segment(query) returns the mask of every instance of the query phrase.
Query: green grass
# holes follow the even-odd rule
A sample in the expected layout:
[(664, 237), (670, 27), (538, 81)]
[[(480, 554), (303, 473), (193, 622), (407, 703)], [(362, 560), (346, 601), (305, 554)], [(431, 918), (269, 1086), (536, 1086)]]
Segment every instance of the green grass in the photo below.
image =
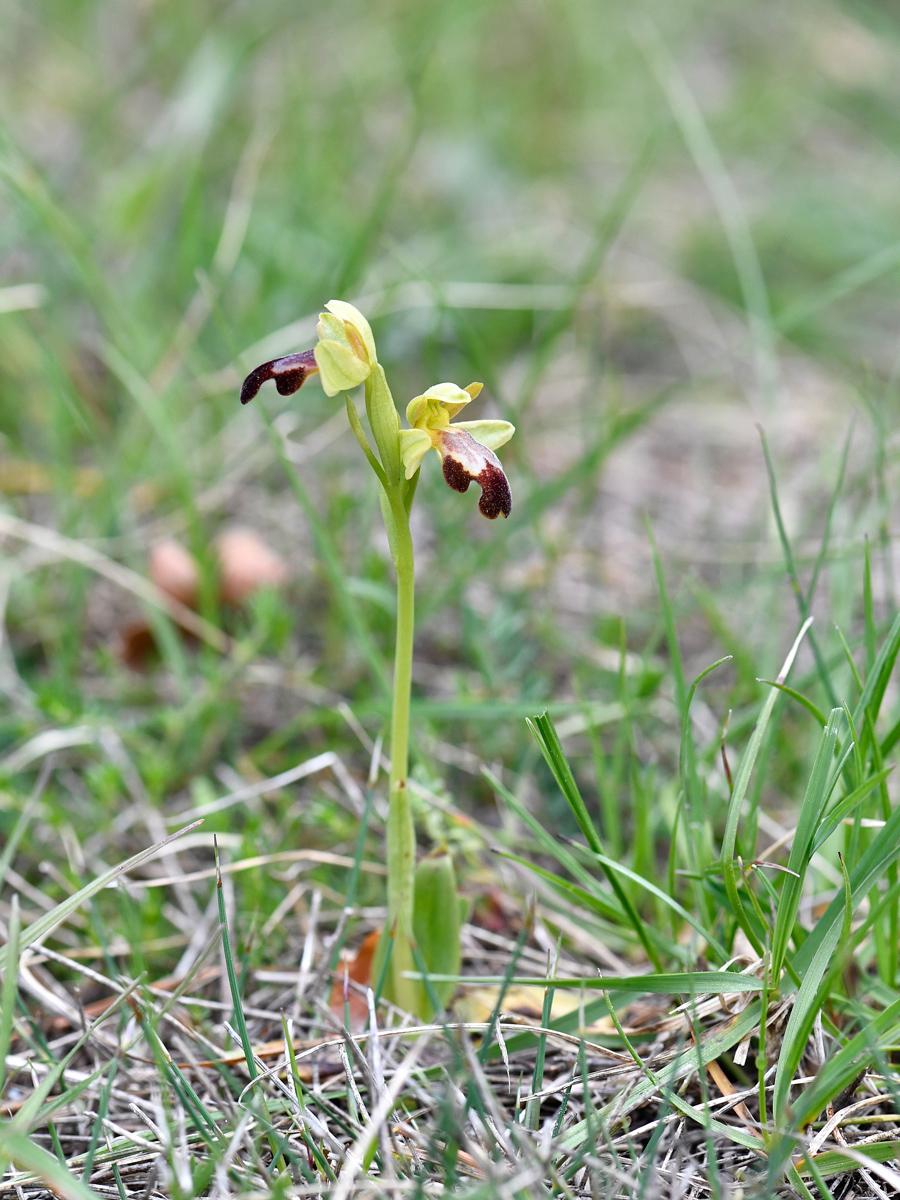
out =
[[(0, 617), (0, 1192), (75, 1196), (259, 1196), (373, 1193), (654, 1197), (679, 1183), (695, 1196), (891, 1195), (900, 1182), (900, 994), (896, 495), (897, 89), (900, 23), (886, 4), (806, 0), (756, 13), (733, 0), (621, 8), (571, 0), (556, 4), (348, 5), (307, 11), (287, 2), (118, 5), (49, 0), (0, 6)], [(329, 1000), (341, 955), (379, 924), (384, 898), (384, 762), (394, 594), (373, 481), (333, 404), (314, 387), (239, 409), (236, 387), (257, 360), (309, 344), (319, 306), (337, 294), (366, 308), (400, 402), (434, 379), (485, 380), (485, 411), (518, 424), (504, 458), (514, 488), (511, 520), (490, 525), (430, 471), (417, 503), (418, 619), (413, 705), (413, 792), (423, 848), (448, 844), (470, 906), (454, 1026), (403, 1033), (383, 1002), (366, 1018)], [(213, 541), (229, 524), (251, 526), (290, 563), (290, 584), (234, 612), (218, 604)], [(175, 536), (199, 559), (204, 579), (190, 643), (156, 605), (146, 580), (149, 548)], [(118, 639), (133, 620), (150, 621), (159, 655), (144, 672), (122, 665)]]

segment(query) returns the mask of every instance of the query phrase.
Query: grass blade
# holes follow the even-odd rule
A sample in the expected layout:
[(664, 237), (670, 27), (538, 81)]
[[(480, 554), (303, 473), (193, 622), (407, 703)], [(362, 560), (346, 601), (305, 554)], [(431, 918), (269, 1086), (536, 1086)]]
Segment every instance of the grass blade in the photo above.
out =
[[(21, 1170), (40, 1180), (57, 1196), (67, 1200), (102, 1200), (100, 1195), (79, 1179), (71, 1174), (58, 1159), (18, 1130), (0, 1122), (0, 1156), (11, 1162)], [(21, 1186), (27, 1186), (27, 1180), (15, 1181)]]
[[(766, 982), (756, 976), (726, 971), (699, 972), (661, 973), (625, 976), (597, 976), (582, 978), (554, 976), (552, 983), (553, 988), (568, 989), (603, 990), (613, 994), (621, 992), (672, 995), (731, 994), (762, 991)], [(432, 980), (476, 986), (494, 987), (507, 982), (508, 986), (543, 988), (551, 986), (551, 982), (541, 976), (447, 976), (433, 975)]]
[[(900, 997), (865, 1024), (862, 1029), (824, 1063), (814, 1080), (794, 1102), (791, 1125), (794, 1129), (801, 1130), (818, 1116), (830, 1102), (857, 1078), (879, 1054), (879, 1042), (889, 1045), (900, 1036)], [(794, 1138), (784, 1134), (770, 1150), (769, 1181), (777, 1178), (794, 1147)]]
[(806, 872), (813, 853), (813, 839), (836, 779), (833, 767), (839, 720), (843, 714), (842, 709), (832, 710), (822, 736), (801, 805), (787, 866), (789, 874), (785, 875), (777, 908), (771, 947), (771, 977), (773, 986), (777, 986), (789, 939), (793, 930)]
[[(202, 824), (201, 819), (186, 826), (102, 874), (22, 930), (20, 938), (20, 951), (45, 937), (68, 918), (85, 901), (121, 876), (150, 860), (171, 843)], [(5, 970), (9, 946), (0, 947), (0, 970)]]
[[(545, 712), (526, 721), (559, 788), (570, 807), (581, 831), (592, 851), (599, 856), (603, 856), (603, 846), (580, 792), (549, 714)], [(650, 960), (658, 970), (662, 964), (657, 951), (647, 934), (645, 926), (616, 875), (601, 863), (601, 868)]]
[[(737, 838), (738, 827), (754, 768), (780, 691), (773, 688), (767, 696), (735, 775), (734, 786), (728, 809), (723, 837), (721, 861), (726, 892), (733, 915), (757, 951), (761, 953), (763, 948), (754, 924), (749, 918), (739, 893), (739, 878), (736, 862)], [(812, 618), (806, 618), (790, 649), (777, 678), (779, 684), (786, 680), (803, 640), (812, 623)]]
[(790, 1088), (805, 1050), (815, 1017), (821, 1006), (820, 985), (827, 971), (841, 934), (841, 925), (836, 922), (821, 941), (809, 966), (803, 975), (783, 1037), (776, 1070), (772, 1104), (775, 1127), (783, 1130), (788, 1125)]
[(18, 897), (13, 895), (8, 926), (7, 951), (0, 990), (0, 1098), (3, 1094), (6, 1072), (6, 1060), (11, 1042), (15, 1006), (18, 986), (20, 917)]
[[(854, 909), (892, 863), (900, 857), (900, 806), (895, 806), (894, 810), (886, 823), (877, 833), (861, 858), (850, 871), (851, 902)], [(844, 907), (843, 894), (835, 896), (828, 908), (792, 958), (793, 972), (801, 979), (810, 967), (821, 943), (829, 937), (831, 929), (841, 921)]]
[[(758, 426), (769, 484), (771, 505), (785, 562), (788, 577), (801, 619), (805, 622), (811, 619), (809, 596), (802, 586), (791, 545), (783, 518), (779, 499), (776, 473), (765, 433), (762, 426)], [(809, 641), (814, 657), (819, 677), (830, 705), (834, 708), (838, 703), (828, 670), (814, 634), (810, 632)]]

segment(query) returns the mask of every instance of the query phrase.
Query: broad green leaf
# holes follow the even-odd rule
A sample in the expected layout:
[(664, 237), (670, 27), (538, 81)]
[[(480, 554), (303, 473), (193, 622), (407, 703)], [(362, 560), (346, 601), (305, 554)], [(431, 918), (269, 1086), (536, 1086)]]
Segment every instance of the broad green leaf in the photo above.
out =
[(423, 1004), (421, 1016), (431, 1016), (434, 1007), (430, 993), (437, 1002), (439, 1011), (444, 1008), (455, 988), (454, 983), (438, 980), (440, 976), (455, 976), (459, 974), (461, 957), (460, 938), (460, 909), (458, 891), (452, 859), (445, 851), (425, 858), (418, 865), (415, 876), (414, 911), (414, 932), (417, 949), (422, 959), (423, 971), (429, 978), (423, 986)]

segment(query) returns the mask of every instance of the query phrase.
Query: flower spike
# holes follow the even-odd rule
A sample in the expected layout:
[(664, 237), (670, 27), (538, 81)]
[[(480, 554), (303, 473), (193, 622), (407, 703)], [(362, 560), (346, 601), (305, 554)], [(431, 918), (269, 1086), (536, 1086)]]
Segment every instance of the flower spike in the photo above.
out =
[(319, 371), (313, 350), (292, 354), (266, 362), (255, 368), (245, 379), (241, 388), (240, 399), (242, 404), (246, 404), (257, 395), (264, 382), (273, 379), (280, 395), (289, 395), (299, 390), (309, 376)]
[(511, 495), (508, 480), (494, 451), (510, 440), (516, 430), (510, 422), (500, 420), (454, 421), (455, 417), (480, 394), (483, 385), (474, 382), (463, 389), (452, 383), (440, 383), (413, 399), (407, 407), (407, 417), (411, 428), (400, 431), (402, 461), (407, 479), (415, 475), (428, 451), (432, 448), (441, 456), (444, 479), (455, 491), (466, 492), (473, 479), (483, 488), (478, 510), (487, 518), (508, 517), (511, 510)]

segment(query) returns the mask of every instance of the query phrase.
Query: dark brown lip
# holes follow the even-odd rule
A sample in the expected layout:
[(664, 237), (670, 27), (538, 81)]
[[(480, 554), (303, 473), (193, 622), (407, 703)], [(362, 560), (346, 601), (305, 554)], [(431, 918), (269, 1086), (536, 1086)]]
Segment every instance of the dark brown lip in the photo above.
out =
[(248, 374), (241, 387), (240, 398), (242, 404), (246, 404), (257, 395), (264, 382), (273, 380), (280, 395), (289, 395), (297, 391), (305, 382), (308, 377), (318, 371), (313, 349), (303, 352), (287, 355), (261, 364)]
[(463, 464), (449, 453), (443, 457), (442, 468), (445, 480), (451, 488), (463, 493), (467, 491), (470, 484), (474, 479), (481, 487), (482, 491), (478, 507), (483, 516), (493, 520), (502, 514), (505, 518), (509, 517), (511, 510), (511, 494), (508, 482), (503, 470), (488, 461), (477, 475), (470, 474)]

